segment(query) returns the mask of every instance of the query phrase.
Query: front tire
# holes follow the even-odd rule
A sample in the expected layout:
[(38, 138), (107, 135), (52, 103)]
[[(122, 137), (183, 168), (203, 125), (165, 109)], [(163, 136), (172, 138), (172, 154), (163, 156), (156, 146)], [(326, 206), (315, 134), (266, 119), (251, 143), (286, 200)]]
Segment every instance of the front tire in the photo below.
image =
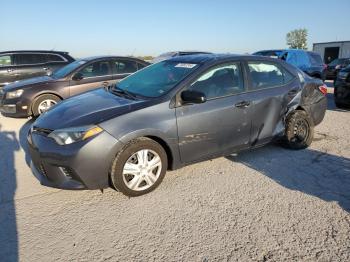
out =
[(120, 191), (125, 195), (132, 197), (139, 196), (153, 191), (162, 181), (165, 175), (167, 168), (167, 154), (161, 145), (151, 139), (143, 137), (133, 140), (120, 151), (113, 162), (111, 170), (111, 181), (113, 186), (116, 190)]
[(41, 95), (37, 98), (35, 100), (32, 106), (32, 113), (34, 117), (37, 117), (48, 110), (51, 107), (55, 105), (59, 102), (61, 101), (61, 99), (55, 95), (49, 94), (43, 94), (45, 95)]
[(288, 148), (297, 150), (300, 149), (304, 149), (311, 145), (313, 139), (314, 133), (314, 127), (313, 123), (311, 119), (305, 111), (297, 110), (288, 116), (287, 115), (286, 124), (285, 138), (283, 144)]

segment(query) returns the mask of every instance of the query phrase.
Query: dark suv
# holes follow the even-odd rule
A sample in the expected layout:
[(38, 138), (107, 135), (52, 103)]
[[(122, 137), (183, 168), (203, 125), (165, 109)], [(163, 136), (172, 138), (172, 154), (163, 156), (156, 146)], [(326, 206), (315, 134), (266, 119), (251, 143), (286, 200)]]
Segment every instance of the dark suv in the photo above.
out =
[(148, 63), (144, 61), (135, 58), (129, 57), (99, 56), (101, 57), (93, 57), (77, 60), (57, 70), (49, 76), (44, 76), (32, 78), (7, 85), (0, 92), (0, 111), (4, 116), (17, 117), (37, 116), (62, 100), (75, 95), (98, 88), (105, 86), (111, 86), (119, 80), (127, 76), (148, 65)]
[(10, 51), (6, 52), (0, 52), (0, 88), (8, 84), (16, 81), (34, 77), (47, 75), (55, 70), (68, 64), (75, 60), (72, 57), (68, 55), (68, 52), (50, 51)]
[(336, 79), (337, 77), (338, 72), (350, 65), (350, 58), (341, 58), (333, 60), (331, 63), (328, 64), (326, 71), (326, 79)]
[(334, 83), (334, 98), (336, 106), (341, 108), (345, 107), (350, 108), (350, 64), (349, 66), (341, 70), (337, 75), (337, 77)]

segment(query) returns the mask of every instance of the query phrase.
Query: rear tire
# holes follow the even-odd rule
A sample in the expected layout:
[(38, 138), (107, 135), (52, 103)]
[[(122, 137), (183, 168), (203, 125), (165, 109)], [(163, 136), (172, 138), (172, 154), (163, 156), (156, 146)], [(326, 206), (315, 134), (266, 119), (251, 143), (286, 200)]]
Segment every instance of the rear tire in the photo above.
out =
[(35, 100), (33, 103), (32, 108), (32, 113), (34, 117), (38, 117), (39, 115), (43, 113), (51, 107), (61, 101), (61, 100), (58, 96), (50, 94), (43, 94), (45, 95), (41, 95), (37, 98)]
[(111, 172), (111, 181), (114, 188), (126, 195), (132, 197), (139, 196), (153, 191), (162, 181), (165, 175), (167, 168), (167, 155), (162, 146), (153, 140), (148, 138), (143, 137), (134, 140), (127, 144), (117, 155), (112, 165)]
[(296, 110), (296, 111), (287, 116), (286, 123), (286, 127), (284, 141), (283, 145), (291, 149), (297, 150), (300, 149), (304, 149), (311, 145), (313, 140), (314, 132), (314, 127), (313, 123), (311, 119), (305, 111), (300, 110)]

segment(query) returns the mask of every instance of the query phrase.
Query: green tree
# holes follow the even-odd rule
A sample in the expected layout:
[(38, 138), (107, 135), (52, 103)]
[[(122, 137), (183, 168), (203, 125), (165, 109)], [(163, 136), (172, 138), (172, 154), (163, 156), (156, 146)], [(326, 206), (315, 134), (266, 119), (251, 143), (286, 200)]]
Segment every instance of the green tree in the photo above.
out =
[(306, 50), (307, 48), (307, 39), (308, 33), (307, 29), (303, 28), (299, 29), (298, 29), (288, 32), (286, 36), (287, 45), (291, 48), (298, 49), (302, 49)]

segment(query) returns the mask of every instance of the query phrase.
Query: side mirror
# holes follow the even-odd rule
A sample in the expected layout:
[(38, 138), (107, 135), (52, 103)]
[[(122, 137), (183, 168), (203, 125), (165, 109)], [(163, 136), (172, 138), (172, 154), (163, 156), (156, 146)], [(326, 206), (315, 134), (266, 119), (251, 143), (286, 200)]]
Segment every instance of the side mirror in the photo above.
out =
[(190, 90), (186, 90), (181, 93), (181, 97), (182, 101), (186, 104), (192, 104), (190, 103), (197, 104), (206, 102), (206, 97), (204, 93), (198, 91)]
[(72, 80), (77, 81), (79, 81), (83, 79), (84, 78), (82, 74), (80, 73), (76, 73), (72, 78)]

